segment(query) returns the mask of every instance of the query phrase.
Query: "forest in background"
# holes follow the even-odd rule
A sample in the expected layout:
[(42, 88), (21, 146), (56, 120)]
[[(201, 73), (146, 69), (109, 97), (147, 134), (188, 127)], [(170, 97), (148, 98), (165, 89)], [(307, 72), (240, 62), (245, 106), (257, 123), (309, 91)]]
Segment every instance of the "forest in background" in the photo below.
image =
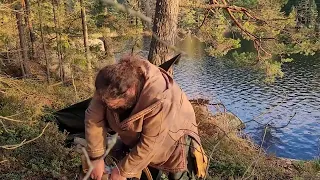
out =
[[(218, 0), (203, 1), (189, 0), (140, 0), (28, 0), (0, 0), (0, 149), (0, 179), (72, 179), (76, 177), (80, 163), (79, 155), (72, 148), (64, 146), (68, 133), (61, 133), (55, 124), (43, 120), (53, 119), (52, 112), (78, 102), (91, 96), (94, 73), (101, 67), (115, 62), (119, 54), (130, 52), (139, 53), (143, 49), (149, 51), (148, 59), (154, 64), (158, 64), (181, 52), (184, 58), (198, 59), (202, 56), (210, 56), (226, 61), (235, 66), (246, 66), (262, 71), (271, 82), (274, 77), (282, 77), (281, 65), (292, 61), (291, 55), (298, 54), (309, 56), (318, 55), (320, 47), (320, 6), (318, 0)], [(276, 179), (315, 179), (319, 177), (320, 161), (284, 161), (268, 156), (263, 156), (263, 150), (250, 141), (238, 137), (239, 132), (225, 126), (226, 119), (215, 122), (221, 117), (213, 119), (210, 123), (206, 122), (200, 127), (204, 140), (208, 138), (205, 149), (213, 154), (210, 166), (210, 179), (232, 178), (237, 179), (263, 179), (272, 177)], [(204, 54), (197, 55), (197, 42), (201, 43)], [(225, 130), (233, 133), (225, 139)], [(208, 119), (200, 115), (199, 119)]]
[[(114, 54), (130, 50), (138, 51), (144, 47), (149, 50), (150, 42), (146, 38), (152, 34), (152, 26), (153, 22), (148, 22), (143, 18), (129, 14), (115, 6), (107, 0), (78, 0), (52, 0), (48, 1), (40, 0), (25, 0), (19, 1), (1, 0), (0, 9), (0, 64), (1, 72), (17, 77), (27, 77), (31, 75), (36, 76), (40, 73), (45, 73), (48, 81), (68, 81), (71, 77), (77, 79), (84, 73), (101, 66), (114, 61)], [(185, 41), (183, 52), (191, 58), (194, 54), (192, 41), (187, 41), (192, 37), (204, 44), (205, 55), (228, 59), (232, 59), (232, 64), (237, 65), (248, 66), (262, 70), (269, 77), (282, 77), (281, 64), (294, 60), (289, 55), (296, 54), (313, 55), (320, 50), (320, 6), (318, 0), (277, 0), (271, 1), (257, 0), (203, 1), (181, 0), (179, 9), (177, 5), (178, 20), (173, 20), (170, 26), (174, 25), (178, 27), (171, 39), (164, 39), (174, 46), (176, 41)], [(149, 0), (128, 0), (117, 2), (129, 9), (140, 12), (153, 21), (156, 9), (156, 2)], [(249, 41), (250, 47), (243, 45), (243, 41)], [(177, 54), (181, 49), (173, 47)], [(167, 4), (177, 4), (172, 1)]]

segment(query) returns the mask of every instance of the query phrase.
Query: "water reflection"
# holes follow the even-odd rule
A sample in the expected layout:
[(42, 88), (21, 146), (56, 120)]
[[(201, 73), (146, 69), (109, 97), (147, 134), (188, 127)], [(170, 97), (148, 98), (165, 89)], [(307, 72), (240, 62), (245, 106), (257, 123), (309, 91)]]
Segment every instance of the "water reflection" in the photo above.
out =
[[(191, 97), (195, 98), (199, 97), (212, 99), (215, 102), (220, 101), (226, 105), (227, 109), (239, 116), (244, 121), (248, 121), (258, 116), (263, 112), (268, 111), (257, 120), (262, 123), (269, 122), (278, 127), (286, 125), (291, 116), (296, 113), (290, 124), (286, 127), (281, 129), (271, 129), (266, 136), (264, 147), (269, 147), (268, 152), (283, 157), (303, 159), (313, 159), (319, 154), (318, 147), (318, 143), (320, 128), (320, 58), (297, 58), (294, 62), (286, 64), (282, 67), (286, 75), (281, 79), (277, 79), (273, 84), (264, 84), (258, 80), (262, 77), (257, 73), (250, 69), (228, 68), (224, 63), (213, 58), (206, 57), (201, 59), (184, 59), (180, 64), (175, 67), (175, 79), (181, 85), (183, 90)], [(261, 140), (261, 134), (265, 130), (253, 121), (247, 124), (246, 132), (250, 134), (258, 144)]]

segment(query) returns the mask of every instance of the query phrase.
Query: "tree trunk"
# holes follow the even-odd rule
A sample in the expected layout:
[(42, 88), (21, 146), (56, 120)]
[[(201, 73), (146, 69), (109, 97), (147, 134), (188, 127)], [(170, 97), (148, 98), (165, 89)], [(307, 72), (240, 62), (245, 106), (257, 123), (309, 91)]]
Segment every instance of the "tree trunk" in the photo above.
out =
[(45, 42), (43, 33), (42, 18), (42, 11), (40, 3), (40, 0), (38, 0), (38, 9), (39, 17), (40, 31), (41, 39), (43, 50), (44, 55), (46, 64), (46, 70), (47, 82), (50, 83), (50, 66), (49, 61), (47, 57)]
[[(52, 0), (53, 11), (54, 25), (56, 36), (57, 50), (57, 54), (59, 62), (59, 72), (61, 81), (64, 82), (64, 72), (62, 59), (62, 55), (60, 43), (61, 40), (59, 27), (57, 16), (57, 12), (56, 5), (55, 5), (57, 2), (54, 1), (56, 0)], [(58, 8), (58, 3), (57, 5)]]
[[(174, 45), (177, 31), (178, 16), (179, 8), (179, 0), (157, 0), (156, 3), (155, 17), (154, 20), (153, 31), (160, 40), (164, 41), (170, 45)], [(150, 49), (148, 58), (150, 62), (158, 66), (170, 58), (173, 54), (172, 50), (170, 50), (168, 46), (165, 45), (159, 41), (154, 37), (153, 37), (151, 41)]]
[[(30, 70), (28, 64), (29, 59), (28, 58), (28, 53), (27, 44), (25, 36), (25, 27), (23, 23), (23, 18), (21, 10), (22, 10), (23, 5), (21, 4), (22, 5), (17, 5), (15, 9), (16, 10), (16, 14), (17, 24), (19, 35), (20, 47), (22, 54), (22, 58), (20, 61), (21, 69), (23, 77), (27, 77), (30, 73)], [(23, 1), (20, 2), (23, 3)]]
[[(141, 7), (143, 11), (146, 16), (151, 18), (152, 16), (151, 11), (152, 13), (151, 7), (150, 0), (141, 0)], [(143, 49), (147, 50), (150, 47), (151, 39), (149, 36), (144, 35), (143, 38)], [(143, 29), (145, 31), (151, 31), (152, 29), (152, 28), (151, 24), (145, 21), (142, 21)]]
[(112, 64), (116, 62), (115, 61), (114, 52), (112, 46), (113, 48), (112, 38), (108, 37), (103, 37), (101, 38), (100, 38), (103, 42), (105, 52), (105, 56), (104, 58), (108, 64)]
[(30, 59), (33, 60), (34, 60), (35, 53), (34, 48), (35, 36), (31, 20), (30, 19), (31, 14), (30, 13), (30, 5), (29, 0), (21, 0), (25, 2), (25, 6), (26, 12), (25, 20), (28, 27), (30, 42), (30, 46), (31, 52)]
[(316, 37), (320, 37), (320, 4), (318, 4), (316, 5), (317, 9), (316, 7), (317, 11), (317, 15), (315, 25), (315, 29)]
[(88, 80), (89, 86), (89, 87), (92, 91), (93, 90), (93, 86), (92, 69), (91, 60), (89, 56), (90, 51), (89, 53), (88, 40), (88, 34), (87, 25), (86, 16), (85, 7), (83, 1), (84, 0), (80, 0), (81, 11), (82, 27), (83, 33), (84, 47), (85, 53), (85, 57), (87, 61)]

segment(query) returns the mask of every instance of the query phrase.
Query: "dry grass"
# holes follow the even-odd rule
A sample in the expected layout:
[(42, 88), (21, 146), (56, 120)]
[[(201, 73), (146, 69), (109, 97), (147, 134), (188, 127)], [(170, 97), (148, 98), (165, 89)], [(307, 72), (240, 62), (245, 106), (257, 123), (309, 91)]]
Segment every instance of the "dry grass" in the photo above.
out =
[[(267, 154), (255, 144), (253, 142), (250, 138), (244, 136), (240, 129), (241, 123), (234, 124), (236, 118), (230, 114), (225, 114), (223, 113), (213, 116), (204, 103), (198, 103), (193, 101), (193, 105), (199, 125), (199, 130), (204, 147), (208, 155), (211, 155), (210, 162), (209, 175), (208, 179), (319, 179), (320, 175), (320, 161), (314, 161), (305, 162), (301, 161), (294, 161), (278, 158)], [(299, 164), (299, 168), (297, 168), (297, 164)]]
[[(206, 105), (197, 101), (199, 103), (193, 103), (199, 125), (199, 129), (203, 144), (207, 152), (211, 157), (208, 179), (319, 179), (320, 161), (311, 161), (307, 162), (283, 160), (272, 156), (268, 156), (255, 145), (249, 138), (239, 138), (242, 134), (235, 122), (237, 122), (233, 116), (229, 114), (226, 115), (222, 113), (214, 116), (209, 112)], [(73, 86), (52, 85), (48, 85), (36, 80), (21, 80), (0, 76), (0, 116), (8, 117), (22, 122), (7, 121), (1, 118), (0, 129), (0, 146), (11, 144), (18, 144), (25, 140), (29, 140), (39, 136), (46, 124), (41, 117), (51, 112), (87, 98), (91, 94), (86, 91), (77, 91), (78, 99), (75, 95)], [(74, 179), (77, 173), (80, 162), (80, 155), (74, 152), (72, 148), (65, 147), (66, 134), (59, 132), (58, 127), (52, 123), (48, 125), (42, 136), (30, 143), (18, 148), (11, 150), (0, 149), (0, 179)], [(85, 86), (81, 80), (76, 82), (77, 87)]]
[[(6, 147), (5, 145), (19, 144), (40, 136), (33, 141), (20, 147), (11, 150), (0, 148), (0, 175), (0, 179), (74, 179), (77, 173), (80, 162), (80, 157), (70, 148), (65, 147), (66, 134), (59, 131), (57, 126), (53, 123), (47, 124), (43, 120), (42, 116), (49, 115), (51, 112), (81, 100), (76, 98), (72, 87), (59, 85), (49, 86), (37, 80), (21, 80), (0, 76), (0, 116), (7, 117), (6, 119), (1, 119), (0, 130), (0, 146)], [(89, 95), (87, 92), (77, 92), (83, 99)], [(41, 134), (45, 126), (46, 128), (43, 134)], [(7, 119), (18, 120), (12, 121)]]

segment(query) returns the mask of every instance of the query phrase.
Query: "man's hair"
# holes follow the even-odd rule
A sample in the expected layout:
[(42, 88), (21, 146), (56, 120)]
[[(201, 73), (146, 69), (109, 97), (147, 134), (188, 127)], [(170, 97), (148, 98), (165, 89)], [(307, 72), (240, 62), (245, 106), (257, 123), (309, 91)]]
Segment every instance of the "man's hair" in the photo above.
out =
[(143, 58), (139, 56), (135, 55), (126, 55), (120, 59), (119, 63), (113, 64), (114, 65), (109, 65), (101, 69), (98, 73), (96, 77), (95, 84), (96, 90), (103, 100), (125, 97), (126, 91), (134, 85), (136, 85), (139, 92), (142, 87), (144, 81), (144, 77), (140, 67), (143, 62)]

